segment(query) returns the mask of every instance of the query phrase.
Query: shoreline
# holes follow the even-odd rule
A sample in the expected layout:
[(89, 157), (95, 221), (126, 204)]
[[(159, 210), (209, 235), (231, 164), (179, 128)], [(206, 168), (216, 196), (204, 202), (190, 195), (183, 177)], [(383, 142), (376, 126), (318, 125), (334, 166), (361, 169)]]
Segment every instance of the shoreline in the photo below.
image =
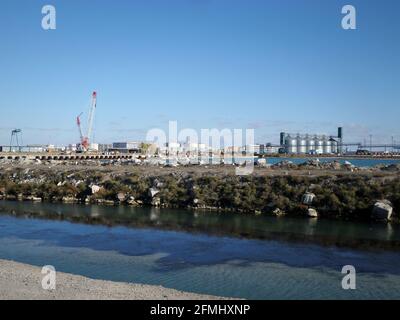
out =
[(56, 290), (46, 290), (42, 289), (41, 282), (44, 276), (41, 272), (42, 268), (13, 261), (0, 259), (0, 300), (224, 300), (228, 298), (185, 292), (160, 286), (101, 280), (97, 280), (78, 275), (60, 272), (56, 271)]
[(288, 158), (311, 159), (316, 159), (320, 158), (325, 159), (333, 159), (354, 160), (362, 159), (367, 160), (400, 160), (400, 155), (375, 155), (344, 155), (326, 154), (314, 155), (304, 154), (306, 155), (300, 154), (283, 154), (279, 155), (261, 155), (258, 157), (265, 158)]
[[(396, 212), (395, 216), (390, 219), (378, 219), (371, 216), (359, 217), (337, 217), (333, 214), (321, 216), (319, 214), (315, 217), (307, 215), (304, 209), (309, 206), (299, 207), (299, 212), (296, 214), (288, 214), (285, 212), (279, 211), (279, 213), (264, 213), (256, 210), (252, 211), (244, 211), (240, 209), (215, 207), (203, 207), (189, 206), (187, 207), (146, 204), (134, 204), (136, 205), (101, 199), (95, 202), (88, 202), (76, 200), (71, 201), (55, 200), (35, 200), (35, 198), (31, 196), (19, 198), (18, 197), (6, 198), (0, 196), (0, 205), (4, 202), (8, 202), (40, 204), (52, 204), (75, 205), (89, 206), (94, 205), (107, 207), (146, 208), (163, 209), (186, 210), (195, 212), (208, 213), (231, 214), (235, 215), (242, 214), (250, 214), (255, 216), (262, 215), (266, 215), (270, 217), (283, 218), (286, 216), (293, 218), (312, 219), (321, 219), (326, 220), (359, 223), (368, 223), (368, 222), (398, 225), (400, 224), (400, 218)], [(21, 215), (29, 215), (34, 213), (27, 211), (23, 211)], [(15, 213), (11, 211), (10, 213), (14, 215)]]
[[(38, 202), (52, 202), (115, 205), (124, 205), (135, 207), (176, 208), (249, 214), (279, 216), (327, 217), (342, 220), (375, 220), (374, 213), (384, 211), (378, 218), (398, 223), (400, 208), (400, 164), (381, 168), (361, 169), (351, 165), (336, 163), (323, 164), (311, 162), (306, 165), (295, 165), (289, 162), (283, 162), (271, 167), (256, 167), (252, 175), (244, 176), (235, 176), (235, 168), (223, 166), (206, 167), (192, 166), (175, 168), (171, 167), (143, 167), (120, 166), (109, 167), (83, 166), (50, 167), (33, 165), (10, 167), (0, 166), (0, 200), (12, 200)], [(384, 210), (376, 211), (376, 205), (384, 206)]]

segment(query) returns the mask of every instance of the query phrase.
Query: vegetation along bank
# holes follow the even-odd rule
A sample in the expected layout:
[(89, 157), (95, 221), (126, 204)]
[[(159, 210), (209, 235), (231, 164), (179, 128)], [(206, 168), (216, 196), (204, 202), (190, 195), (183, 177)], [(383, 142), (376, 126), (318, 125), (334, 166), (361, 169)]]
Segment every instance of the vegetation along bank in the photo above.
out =
[(254, 174), (247, 176), (237, 176), (231, 172), (214, 170), (178, 169), (159, 170), (127, 168), (122, 170), (86, 168), (66, 168), (62, 170), (40, 167), (13, 167), (0, 170), (0, 199), (27, 201), (40, 201), (74, 203), (182, 208), (227, 211), (237, 214), (261, 214), (281, 216), (288, 215), (294, 216), (323, 217), (357, 220), (377, 219), (398, 222), (400, 207), (400, 172), (383, 173), (379, 172), (341, 172), (326, 171), (315, 174), (311, 171), (292, 173), (284, 170), (256, 169)]

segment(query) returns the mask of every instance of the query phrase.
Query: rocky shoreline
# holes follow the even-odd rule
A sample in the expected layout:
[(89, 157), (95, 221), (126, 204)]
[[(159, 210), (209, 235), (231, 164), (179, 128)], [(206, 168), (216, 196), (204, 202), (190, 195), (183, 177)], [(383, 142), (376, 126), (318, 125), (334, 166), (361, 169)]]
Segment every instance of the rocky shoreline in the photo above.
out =
[(253, 174), (248, 176), (235, 176), (234, 170), (216, 166), (207, 168), (193, 166), (177, 168), (140, 167), (128, 166), (99, 168), (90, 166), (62, 166), (48, 167), (31, 165), (0, 168), (0, 199), (39, 202), (53, 202), (162, 207), (167, 208), (184, 208), (198, 210), (209, 210), (248, 214), (264, 214), (277, 216), (292, 215), (301, 215), (307, 217), (325, 217), (342, 219), (363, 220), (377, 219), (398, 222), (400, 209), (400, 167), (396, 165), (368, 169), (355, 167), (350, 164), (341, 165), (337, 163), (323, 164), (316, 162), (310, 162), (300, 166), (285, 161), (272, 167), (257, 166)]

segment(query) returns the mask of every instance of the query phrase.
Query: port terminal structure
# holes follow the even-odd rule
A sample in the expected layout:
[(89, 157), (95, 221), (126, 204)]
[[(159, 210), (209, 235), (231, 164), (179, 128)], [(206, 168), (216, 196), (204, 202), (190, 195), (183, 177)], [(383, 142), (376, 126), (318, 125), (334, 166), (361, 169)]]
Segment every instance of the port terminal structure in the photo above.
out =
[[(8, 160), (53, 161), (87, 161), (94, 160), (98, 161), (105, 160), (132, 160), (140, 158), (144, 159), (154, 156), (136, 153), (134, 154), (123, 154), (125, 153), (115, 154), (89, 153), (75, 153), (71, 154), (57, 153), (48, 153), (40, 152), (42, 153), (24, 152), (0, 152), (0, 160)], [(305, 154), (255, 154), (254, 158), (333, 158), (374, 158), (400, 159), (400, 152), (398, 153), (387, 153), (365, 154), (344, 154), (340, 155), (324, 154), (315, 155)], [(207, 153), (206, 155), (213, 157), (218, 156), (226, 159), (230, 157), (237, 158), (244, 157), (241, 153), (237, 154)], [(172, 156), (179, 158), (180, 155)]]
[(0, 155), (0, 160), (6, 159), (9, 160), (29, 160), (52, 161), (74, 161), (97, 160), (106, 160), (129, 159), (133, 159), (137, 157), (137, 155), (127, 154), (115, 154), (111, 155), (105, 154), (92, 154), (88, 153), (74, 154), (59, 154), (39, 153), (35, 153), (11, 152), (13, 153), (6, 152), (2, 152)]

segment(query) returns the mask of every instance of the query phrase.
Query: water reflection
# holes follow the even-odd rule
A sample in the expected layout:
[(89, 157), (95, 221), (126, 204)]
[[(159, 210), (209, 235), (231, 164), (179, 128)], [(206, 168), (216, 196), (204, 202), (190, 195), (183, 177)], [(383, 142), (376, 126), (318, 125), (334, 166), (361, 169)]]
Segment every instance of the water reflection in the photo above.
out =
[(204, 233), (212, 235), (230, 236), (243, 238), (264, 239), (306, 243), (310, 242), (322, 245), (333, 246), (355, 247), (363, 249), (385, 249), (398, 250), (400, 246), (400, 229), (398, 225), (370, 223), (358, 223), (352, 222), (283, 217), (279, 218), (241, 214), (150, 208), (137, 208), (121, 206), (112, 207), (91, 205), (90, 206), (40, 203), (0, 201), (0, 213), (7, 214), (12, 214), (18, 217), (28, 217), (45, 219), (60, 220), (90, 224), (112, 226), (122, 226), (140, 228), (154, 228), (167, 230), (182, 231), (193, 233)]
[[(365, 224), (308, 219), (274, 218), (269, 217), (140, 208), (0, 202), (0, 258), (41, 266), (48, 264), (56, 266), (59, 271), (83, 275), (91, 278), (161, 285), (181, 290), (226, 296), (259, 299), (295, 299), (320, 298), (370, 299), (397, 298), (400, 286), (400, 252), (350, 249), (324, 245), (340, 244), (362, 246), (367, 243), (368, 248), (390, 248), (397, 251), (399, 230), (397, 225)], [(357, 270), (357, 290), (342, 290), (340, 285), (342, 277), (341, 268), (346, 264), (354, 265)], [(275, 239), (271, 241), (247, 239), (248, 238)], [(110, 228), (106, 226), (125, 226)]]

